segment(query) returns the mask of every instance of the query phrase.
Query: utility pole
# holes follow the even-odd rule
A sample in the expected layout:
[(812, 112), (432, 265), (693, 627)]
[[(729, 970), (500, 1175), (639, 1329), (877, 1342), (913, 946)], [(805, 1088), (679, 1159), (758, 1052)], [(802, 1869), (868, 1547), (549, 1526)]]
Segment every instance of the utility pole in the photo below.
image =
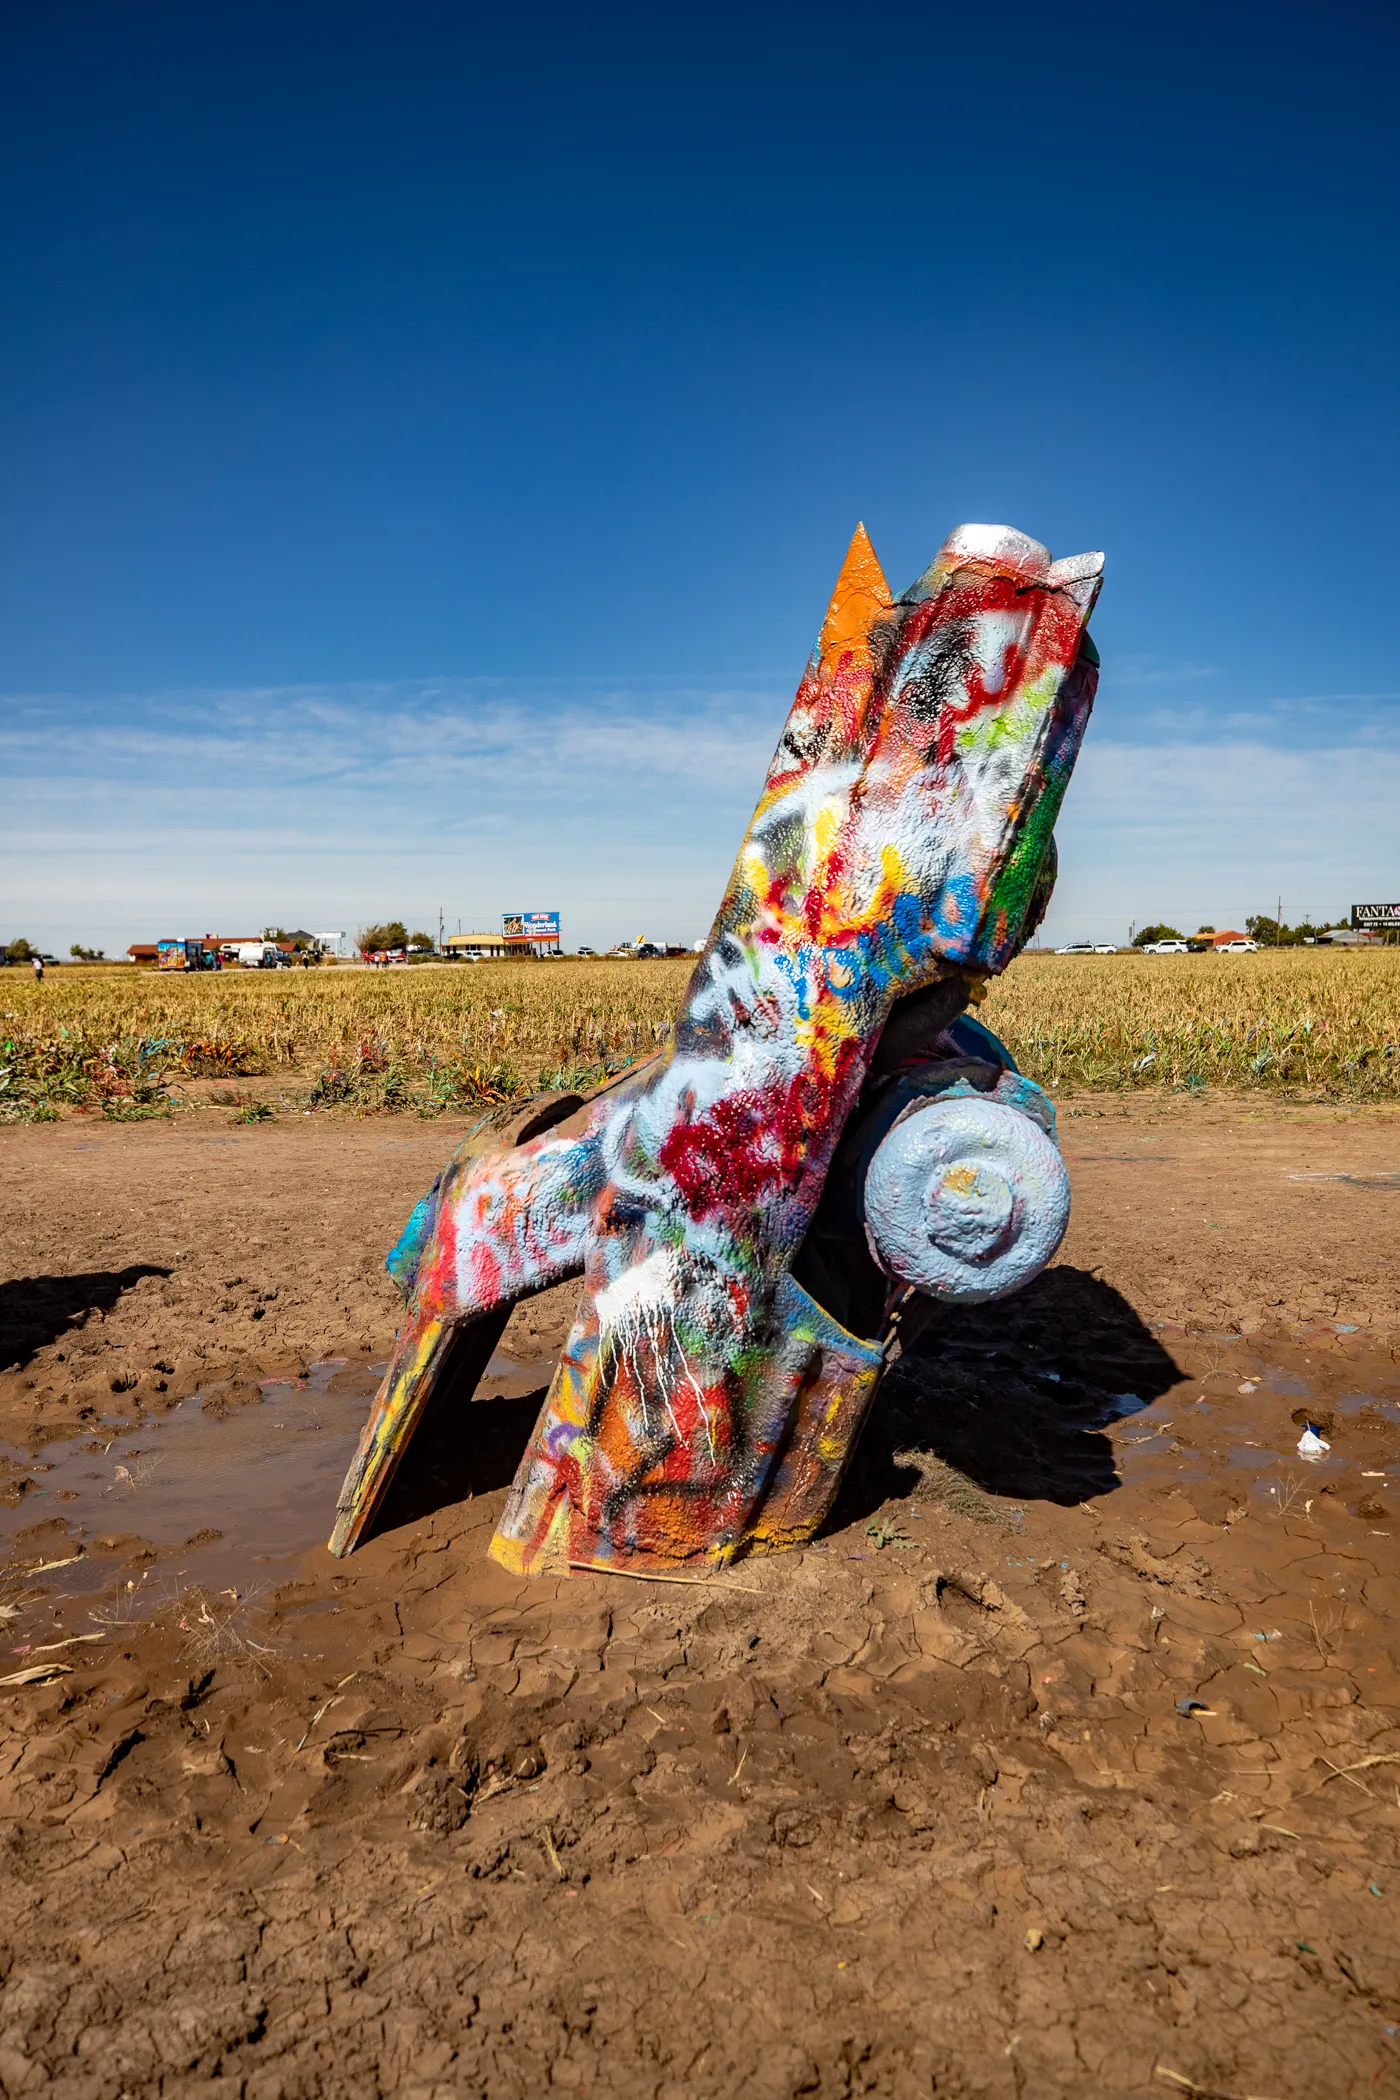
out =
[(1281, 945), (1281, 894), (1276, 901), (1276, 926), (1275, 945)]
[(444, 916), (442, 907), (440, 905), (439, 912), (438, 937), (437, 944), (437, 952), (441, 954), (443, 946)]

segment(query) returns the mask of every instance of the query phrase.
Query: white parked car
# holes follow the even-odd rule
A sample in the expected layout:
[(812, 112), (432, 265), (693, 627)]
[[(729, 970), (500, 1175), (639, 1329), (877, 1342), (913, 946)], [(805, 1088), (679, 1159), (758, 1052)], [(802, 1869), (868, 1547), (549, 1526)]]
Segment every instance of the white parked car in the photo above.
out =
[(1055, 952), (1058, 955), (1090, 955), (1098, 952), (1092, 942), (1083, 941), (1068, 944), (1057, 948)]
[(1140, 952), (1146, 954), (1186, 954), (1190, 952), (1186, 939), (1167, 939), (1147, 944)]
[(1251, 939), (1243, 938), (1221, 944), (1214, 952), (1221, 953), (1253, 953), (1259, 951), (1259, 944)]

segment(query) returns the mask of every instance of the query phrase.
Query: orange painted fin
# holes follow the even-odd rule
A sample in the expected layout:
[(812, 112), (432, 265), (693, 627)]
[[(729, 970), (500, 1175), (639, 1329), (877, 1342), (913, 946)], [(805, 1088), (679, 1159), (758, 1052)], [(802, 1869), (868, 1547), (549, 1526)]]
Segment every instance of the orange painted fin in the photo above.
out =
[(845, 650), (854, 647), (863, 651), (870, 626), (880, 613), (889, 610), (895, 601), (863, 523), (854, 531), (819, 634), (817, 654), (824, 661), (836, 661)]

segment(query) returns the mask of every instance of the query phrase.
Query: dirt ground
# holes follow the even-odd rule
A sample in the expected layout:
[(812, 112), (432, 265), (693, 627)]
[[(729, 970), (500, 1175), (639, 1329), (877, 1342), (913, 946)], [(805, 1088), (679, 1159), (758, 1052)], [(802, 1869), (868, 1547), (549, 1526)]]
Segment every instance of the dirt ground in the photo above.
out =
[[(242, 1126), (214, 1107), (143, 1125), (84, 1118), (0, 1132), (5, 1257), (0, 1316), (0, 2080), (4, 2095), (489, 2096), (745, 2097), (1249, 2095), (1264, 2100), (1400, 2093), (1400, 1643), (1400, 1117), (1203, 1097), (1088, 1098), (1060, 1104), (1075, 1216), (1057, 1264), (1016, 1301), (937, 1318), (888, 1377), (832, 1524), (808, 1552), (741, 1564), (705, 1585), (614, 1577), (517, 1582), (484, 1551), (571, 1312), (568, 1292), (519, 1313), (470, 1423), (411, 1454), (375, 1538), (344, 1564), (317, 1545), (398, 1312), (382, 1256), (464, 1125), (301, 1116)], [(1295, 1447), (1310, 1422), (1332, 1448), (1310, 1462)]]

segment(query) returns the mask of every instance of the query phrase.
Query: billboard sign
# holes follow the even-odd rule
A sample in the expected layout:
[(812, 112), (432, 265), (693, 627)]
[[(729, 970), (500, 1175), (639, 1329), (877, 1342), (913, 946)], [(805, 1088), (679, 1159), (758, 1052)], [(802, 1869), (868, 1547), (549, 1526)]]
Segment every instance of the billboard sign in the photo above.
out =
[(535, 911), (503, 914), (503, 938), (508, 943), (558, 942), (560, 938), (560, 914), (556, 911)]
[(1351, 908), (1351, 925), (1353, 929), (1400, 930), (1400, 902), (1387, 903), (1354, 904)]

